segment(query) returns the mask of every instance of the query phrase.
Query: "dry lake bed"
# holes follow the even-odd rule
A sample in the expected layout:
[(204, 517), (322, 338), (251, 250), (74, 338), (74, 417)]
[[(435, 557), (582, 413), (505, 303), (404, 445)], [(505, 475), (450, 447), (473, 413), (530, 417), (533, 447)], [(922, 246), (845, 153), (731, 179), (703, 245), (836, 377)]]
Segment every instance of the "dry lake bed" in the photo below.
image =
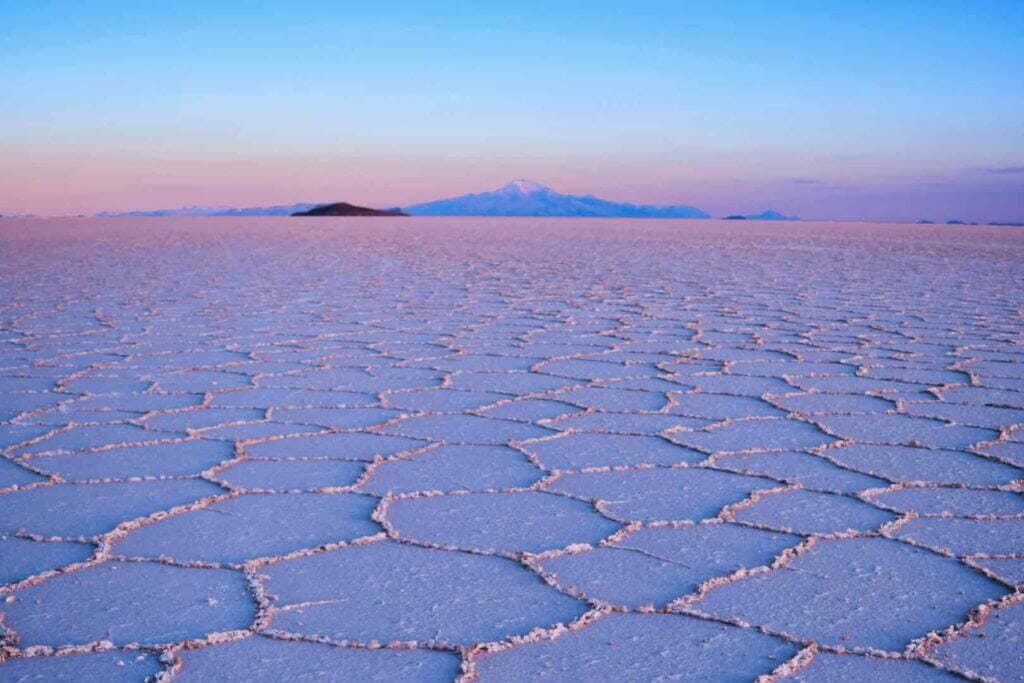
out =
[(938, 681), (1023, 679), (1024, 671), (1024, 229), (812, 223), (502, 219), (281, 219), (2, 220), (0, 239), (0, 680), (453, 680)]

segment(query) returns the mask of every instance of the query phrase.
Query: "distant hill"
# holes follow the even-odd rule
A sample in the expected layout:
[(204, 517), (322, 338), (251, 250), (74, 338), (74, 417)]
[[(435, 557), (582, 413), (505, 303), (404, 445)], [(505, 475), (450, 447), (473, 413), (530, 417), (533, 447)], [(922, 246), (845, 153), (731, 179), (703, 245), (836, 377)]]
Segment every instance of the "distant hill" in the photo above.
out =
[(403, 207), (405, 212), (414, 216), (531, 216), (570, 217), (659, 218), (710, 218), (706, 212), (691, 206), (654, 206), (612, 202), (589, 195), (581, 196), (561, 194), (539, 184), (524, 180), (516, 180), (494, 191), (467, 195)]
[(291, 214), (293, 216), (353, 216), (370, 217), (393, 216), (408, 216), (409, 214), (396, 210), (381, 210), (358, 206), (343, 202), (329, 204), (315, 207), (308, 210), (296, 212)]
[(726, 220), (751, 220), (774, 221), (796, 221), (800, 220), (798, 217), (786, 216), (774, 210), (766, 210), (758, 214), (738, 215), (730, 215), (725, 217)]
[(235, 216), (289, 216), (297, 212), (306, 211), (322, 205), (313, 203), (300, 203), (289, 205), (280, 205), (261, 207), (235, 208), (226, 206), (204, 207), (193, 206), (174, 209), (167, 209), (144, 211), (116, 212), (105, 212), (96, 214), (96, 217), (108, 218), (113, 217), (173, 217), (177, 216), (212, 217)]

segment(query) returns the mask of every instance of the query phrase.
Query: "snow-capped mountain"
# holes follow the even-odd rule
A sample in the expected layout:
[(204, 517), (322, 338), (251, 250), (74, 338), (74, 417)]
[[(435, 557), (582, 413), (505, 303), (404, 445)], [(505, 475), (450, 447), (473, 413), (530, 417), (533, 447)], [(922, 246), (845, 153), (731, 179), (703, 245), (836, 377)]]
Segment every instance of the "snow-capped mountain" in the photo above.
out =
[(471, 194), (404, 207), (403, 211), (414, 216), (536, 216), (646, 218), (710, 218), (706, 212), (691, 206), (655, 206), (613, 202), (589, 195), (579, 196), (558, 193), (545, 186), (526, 180), (516, 180), (496, 190), (477, 194)]

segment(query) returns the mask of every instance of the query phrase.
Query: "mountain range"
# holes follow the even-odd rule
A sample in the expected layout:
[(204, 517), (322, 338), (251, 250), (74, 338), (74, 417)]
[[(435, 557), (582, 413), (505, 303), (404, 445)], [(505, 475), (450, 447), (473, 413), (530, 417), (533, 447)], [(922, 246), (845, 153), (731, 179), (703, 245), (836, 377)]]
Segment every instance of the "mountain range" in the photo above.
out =
[(324, 205), (324, 203), (298, 203), (290, 205), (279, 205), (260, 207), (237, 208), (225, 206), (202, 207), (198, 206), (185, 207), (174, 209), (166, 209), (143, 211), (117, 212), (105, 212), (94, 215), (101, 218), (118, 217), (167, 217), (176, 216), (189, 217), (264, 216), (289, 216), (299, 212), (308, 211)]
[[(503, 216), (637, 218), (711, 218), (709, 214), (696, 207), (685, 205), (656, 206), (616, 202), (589, 195), (562, 194), (540, 184), (526, 180), (516, 180), (493, 191), (465, 195), (402, 207), (388, 208), (392, 212), (398, 211), (415, 216)], [(228, 216), (288, 216), (330, 205), (330, 202), (238, 208), (225, 206), (203, 207), (189, 207), (162, 210), (99, 213), (96, 217)], [(796, 220), (773, 211), (744, 217), (763, 220)]]

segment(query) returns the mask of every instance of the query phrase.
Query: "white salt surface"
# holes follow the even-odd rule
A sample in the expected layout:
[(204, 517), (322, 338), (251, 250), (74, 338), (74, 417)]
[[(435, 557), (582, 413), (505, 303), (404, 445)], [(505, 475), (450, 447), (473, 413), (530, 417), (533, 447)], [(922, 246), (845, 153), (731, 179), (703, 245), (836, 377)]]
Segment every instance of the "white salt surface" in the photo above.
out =
[(1021, 619), (1024, 595), (1024, 231), (967, 227), (693, 221), (256, 218), (248, 219), (1, 221), (0, 226), (0, 680), (281, 680), (302, 678), (388, 680), (868, 680), (1021, 680), (1024, 676)]

